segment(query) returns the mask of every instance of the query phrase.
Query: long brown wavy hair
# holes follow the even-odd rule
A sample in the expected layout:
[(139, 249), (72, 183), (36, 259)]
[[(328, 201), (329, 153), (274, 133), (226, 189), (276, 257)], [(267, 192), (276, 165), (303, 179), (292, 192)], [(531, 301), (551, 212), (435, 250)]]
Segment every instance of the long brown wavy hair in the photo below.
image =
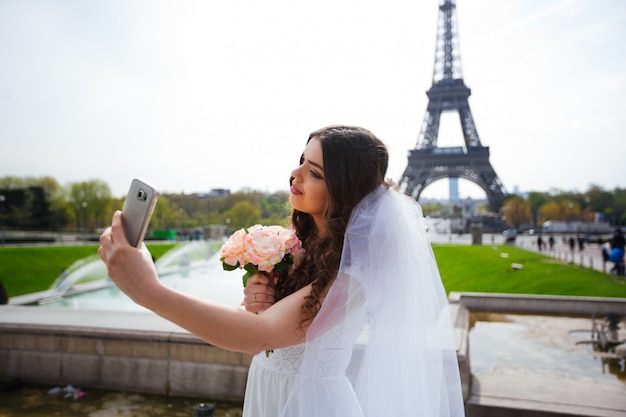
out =
[(329, 194), (329, 201), (324, 213), (326, 233), (320, 236), (311, 215), (294, 209), (292, 210), (291, 222), (307, 253), (307, 259), (291, 274), (278, 278), (276, 285), (277, 301), (312, 283), (312, 290), (302, 307), (302, 326), (312, 321), (321, 306), (321, 300), (336, 277), (339, 267), (343, 247), (344, 237), (350, 215), (357, 204), (368, 194), (385, 182), (385, 176), (389, 158), (386, 146), (373, 133), (360, 127), (344, 126), (330, 126), (311, 133), (307, 142), (314, 138), (319, 140), (322, 148), (325, 184)]

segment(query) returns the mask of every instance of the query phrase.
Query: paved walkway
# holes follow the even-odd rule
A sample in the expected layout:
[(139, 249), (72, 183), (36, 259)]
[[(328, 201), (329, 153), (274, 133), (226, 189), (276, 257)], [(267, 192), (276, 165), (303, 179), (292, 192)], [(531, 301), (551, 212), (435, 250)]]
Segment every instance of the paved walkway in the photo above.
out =
[[(600, 245), (596, 243), (586, 244), (581, 252), (577, 246), (573, 252), (570, 249), (569, 245), (563, 241), (563, 236), (557, 236), (555, 240), (555, 246), (551, 249), (547, 247), (540, 252), (547, 256), (569, 262), (609, 274), (613, 266), (612, 262), (604, 262), (602, 257)], [(471, 234), (454, 234), (437, 232), (438, 229), (446, 230), (445, 220), (426, 218), (429, 239), (433, 243), (466, 244), (471, 244)], [(538, 235), (518, 235), (515, 241), (515, 245), (521, 248), (532, 251), (538, 252), (537, 239)], [(485, 233), (482, 237), (482, 244), (505, 244), (504, 238), (501, 233)], [(546, 240), (547, 236), (543, 239)]]
[(563, 241), (562, 236), (557, 237), (553, 248), (551, 249), (547, 246), (540, 251), (537, 245), (537, 236), (528, 235), (520, 236), (516, 240), (516, 245), (527, 250), (538, 252), (550, 257), (570, 262), (605, 273), (610, 273), (614, 265), (612, 262), (604, 262), (601, 251), (601, 246), (596, 243), (585, 244), (581, 252), (577, 245), (573, 252), (567, 243)]

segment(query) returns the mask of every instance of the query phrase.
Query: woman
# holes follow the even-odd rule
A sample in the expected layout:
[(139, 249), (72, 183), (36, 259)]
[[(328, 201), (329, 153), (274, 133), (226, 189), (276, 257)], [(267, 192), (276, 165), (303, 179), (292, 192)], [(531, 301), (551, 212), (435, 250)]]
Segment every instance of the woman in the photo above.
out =
[(463, 410), (459, 376), (446, 299), (432, 251), (426, 237), (421, 211), (415, 201), (391, 189), (385, 182), (388, 154), (384, 144), (369, 131), (358, 127), (332, 126), (310, 134), (298, 168), (292, 172), (291, 184), (292, 223), (308, 254), (307, 260), (292, 274), (271, 280), (260, 274), (253, 276), (244, 292), (246, 310), (227, 307), (179, 293), (160, 284), (147, 249), (137, 250), (129, 246), (123, 236), (120, 214), (116, 213), (111, 227), (102, 234), (99, 254), (107, 265), (112, 279), (132, 299), (216, 346), (255, 354), (250, 367), (243, 416), (255, 417), (360, 416), (462, 416)]

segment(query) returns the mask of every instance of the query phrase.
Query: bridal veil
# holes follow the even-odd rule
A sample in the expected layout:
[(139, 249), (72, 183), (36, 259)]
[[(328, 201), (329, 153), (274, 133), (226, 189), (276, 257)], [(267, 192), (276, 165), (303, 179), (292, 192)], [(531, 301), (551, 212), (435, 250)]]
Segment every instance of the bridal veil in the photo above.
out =
[[(353, 211), (347, 228), (339, 273), (307, 333), (307, 340), (303, 347), (298, 377), (289, 389), (285, 415), (337, 417), (412, 417), (416, 416), (439, 417), (456, 417), (465, 415), (455, 347), (447, 298), (427, 235), (421, 209), (416, 201), (394, 190), (380, 186), (361, 201)], [(332, 382), (337, 374), (348, 381), (343, 387)]]

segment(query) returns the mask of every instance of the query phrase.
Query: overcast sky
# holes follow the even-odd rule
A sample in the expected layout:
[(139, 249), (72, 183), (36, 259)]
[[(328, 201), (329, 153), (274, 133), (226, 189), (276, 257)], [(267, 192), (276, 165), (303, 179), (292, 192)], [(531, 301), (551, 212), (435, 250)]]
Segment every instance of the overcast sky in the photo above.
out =
[[(214, 188), (284, 190), (310, 132), (330, 124), (358, 124), (371, 130), (388, 144), (391, 154), (389, 176), (398, 181), (407, 165), (407, 151), (415, 147), (427, 103), (426, 91), (432, 84), (438, 0), (327, 0), (305, 1), (285, 0), (177, 1), (138, 0), (64, 1), (0, 0), (0, 176), (51, 176), (62, 184), (99, 178), (109, 184), (115, 196), (123, 197), (133, 176), (147, 179), (165, 192), (204, 192)], [(457, 0), (457, 12), (464, 80), (472, 92), (469, 102), (482, 144), (491, 150), (491, 163), (508, 191), (586, 190), (592, 183), (608, 189), (626, 186), (626, 2), (622, 0)], [(439, 146), (460, 146), (463, 140), (457, 113), (444, 114), (439, 134)], [(448, 180), (428, 186), (423, 195), (446, 197)], [(461, 181), (460, 197), (485, 195)]]

